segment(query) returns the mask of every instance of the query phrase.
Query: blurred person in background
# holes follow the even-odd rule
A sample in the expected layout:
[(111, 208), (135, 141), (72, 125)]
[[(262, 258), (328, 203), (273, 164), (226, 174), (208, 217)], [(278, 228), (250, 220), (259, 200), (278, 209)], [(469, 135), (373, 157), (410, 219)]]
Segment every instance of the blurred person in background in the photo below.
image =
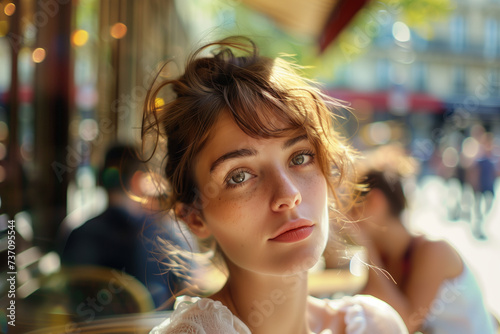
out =
[[(143, 172), (143, 164), (136, 156), (134, 147), (126, 145), (114, 145), (106, 152), (104, 164), (100, 174), (101, 185), (106, 189), (108, 196), (108, 207), (104, 212), (86, 222), (72, 231), (63, 246), (62, 257), (62, 264), (66, 266), (85, 265), (91, 265), (117, 269), (133, 276), (145, 285), (150, 292), (156, 307), (168, 308), (172, 307), (171, 299), (173, 292), (181, 290), (185, 282), (172, 272), (172, 265), (187, 266), (187, 263), (167, 264), (156, 248), (159, 236), (164, 240), (168, 240), (184, 248), (188, 247), (186, 240), (173, 223), (154, 214), (148, 207), (155, 204), (144, 204), (141, 199), (144, 199), (147, 173)], [(182, 262), (179, 257), (178, 262)]]
[(480, 289), (473, 274), (455, 249), (445, 241), (433, 241), (422, 235), (413, 235), (405, 225), (403, 212), (408, 205), (403, 188), (402, 179), (413, 174), (417, 166), (415, 160), (405, 155), (404, 149), (400, 146), (392, 145), (376, 149), (366, 154), (366, 160), (359, 161), (360, 183), (365, 184), (367, 188), (361, 195), (361, 203), (353, 209), (352, 214), (356, 228), (351, 231), (357, 241), (366, 247), (370, 269), (367, 282), (361, 293), (370, 294), (387, 302), (399, 312), (411, 333), (421, 330), (427, 333), (445, 334), (476, 333), (494, 333), (493, 319), (486, 310)]
[(479, 151), (473, 165), (469, 168), (468, 175), (468, 181), (471, 185), (475, 193), (474, 204), (474, 218), (472, 221), (472, 231), (475, 237), (479, 239), (487, 239), (484, 227), (485, 219), (490, 211), (494, 200), (495, 192), (495, 183), (498, 173), (498, 162), (493, 153), (494, 143), (494, 137), (492, 133), (484, 131), (483, 127), (481, 133), (478, 137)]

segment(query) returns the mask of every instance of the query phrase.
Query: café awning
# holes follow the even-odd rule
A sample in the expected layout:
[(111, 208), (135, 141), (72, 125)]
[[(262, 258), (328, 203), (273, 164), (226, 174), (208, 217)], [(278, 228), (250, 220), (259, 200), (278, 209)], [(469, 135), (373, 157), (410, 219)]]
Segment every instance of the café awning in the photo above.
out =
[(267, 15), (286, 31), (301, 36), (312, 38), (317, 40), (321, 52), (325, 50), (330, 43), (334, 41), (355, 15), (368, 1), (364, 0), (272, 0), (244, 0), (242, 1), (252, 8)]

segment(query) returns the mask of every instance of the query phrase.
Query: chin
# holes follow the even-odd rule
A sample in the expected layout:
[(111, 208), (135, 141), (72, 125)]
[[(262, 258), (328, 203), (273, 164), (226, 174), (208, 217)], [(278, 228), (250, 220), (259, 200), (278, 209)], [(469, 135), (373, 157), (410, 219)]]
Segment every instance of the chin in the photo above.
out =
[(306, 247), (295, 249), (292, 254), (287, 254), (277, 259), (276, 263), (269, 269), (276, 275), (293, 275), (308, 271), (318, 263), (326, 246), (312, 240)]

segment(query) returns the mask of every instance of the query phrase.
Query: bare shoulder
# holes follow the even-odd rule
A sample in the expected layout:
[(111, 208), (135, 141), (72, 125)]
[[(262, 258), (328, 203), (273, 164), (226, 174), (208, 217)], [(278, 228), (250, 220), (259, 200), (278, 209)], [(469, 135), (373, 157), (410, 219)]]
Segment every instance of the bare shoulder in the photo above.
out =
[(421, 235), (417, 240), (415, 247), (413, 258), (414, 265), (417, 266), (424, 267), (429, 270), (437, 270), (442, 273), (444, 278), (450, 278), (458, 276), (463, 271), (463, 263), (461, 258), (457, 251), (447, 242), (443, 240), (432, 240)]

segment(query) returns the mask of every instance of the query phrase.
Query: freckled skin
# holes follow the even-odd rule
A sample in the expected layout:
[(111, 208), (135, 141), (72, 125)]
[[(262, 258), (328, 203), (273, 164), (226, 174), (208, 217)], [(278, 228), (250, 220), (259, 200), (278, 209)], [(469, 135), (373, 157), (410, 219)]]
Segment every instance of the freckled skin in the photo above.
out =
[[(305, 271), (319, 259), (326, 244), (328, 232), (327, 199), (327, 188), (326, 181), (317, 163), (310, 156), (304, 155), (304, 164), (295, 165), (291, 160), (305, 150), (314, 150), (312, 145), (305, 139), (287, 148), (283, 149), (283, 144), (288, 138), (256, 139), (248, 136), (225, 114), (217, 123), (207, 144), (197, 157), (195, 176), (199, 189), (204, 189), (207, 184), (215, 185), (218, 191), (217, 196), (208, 196), (202, 211), (203, 222), (214, 236), (229, 262), (234, 265), (247, 270), (264, 274), (279, 275), (293, 271)], [(306, 219), (314, 223), (313, 233), (307, 238), (296, 243), (279, 243), (268, 240), (286, 223), (297, 218)], [(215, 160), (228, 152), (242, 148), (250, 148), (258, 152), (253, 156), (236, 158), (225, 161), (211, 175), (210, 166)], [(236, 172), (243, 169), (246, 173), (244, 182), (233, 188), (228, 188), (226, 181)]]

